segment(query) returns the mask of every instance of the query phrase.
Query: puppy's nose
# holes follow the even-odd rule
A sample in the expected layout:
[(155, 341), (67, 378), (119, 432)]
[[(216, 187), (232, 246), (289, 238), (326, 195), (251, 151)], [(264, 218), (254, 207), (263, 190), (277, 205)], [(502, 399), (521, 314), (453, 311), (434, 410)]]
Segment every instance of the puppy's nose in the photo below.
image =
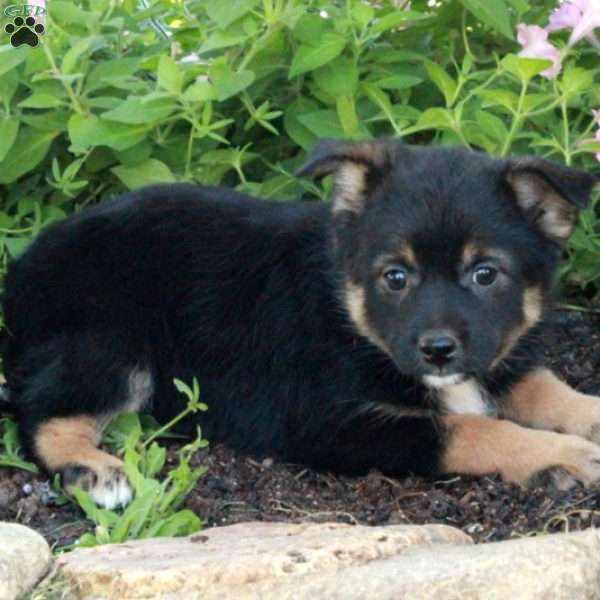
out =
[(431, 331), (421, 336), (418, 345), (419, 350), (425, 362), (441, 367), (450, 362), (457, 352), (458, 346), (458, 342), (455, 337), (446, 331)]

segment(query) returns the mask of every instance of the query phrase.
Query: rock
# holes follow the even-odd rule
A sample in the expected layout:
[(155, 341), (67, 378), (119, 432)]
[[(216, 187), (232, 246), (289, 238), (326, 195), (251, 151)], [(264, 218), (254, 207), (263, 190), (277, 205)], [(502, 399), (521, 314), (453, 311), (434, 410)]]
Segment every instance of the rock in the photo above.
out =
[(36, 532), (22, 525), (11, 523), (0, 522), (0, 600), (12, 600), (31, 590), (38, 581), (47, 573), (52, 559), (49, 547), (43, 537)]
[[(255, 522), (210, 529), (188, 538), (156, 539), (80, 550), (61, 556), (57, 562), (61, 572), (69, 584), (77, 587), (81, 598), (107, 599), (200, 597), (204, 598), (236, 599), (260, 596), (279, 598), (304, 598), (303, 587), (315, 582), (323, 587), (323, 594), (335, 591), (338, 577), (343, 579), (346, 573), (369, 564), (376, 565), (392, 557), (397, 559), (414, 546), (452, 543), (453, 547), (471, 543), (470, 537), (458, 530), (444, 525), (370, 527), (339, 524), (292, 524)], [(344, 598), (364, 597), (352, 592)]]
[(340, 571), (331, 576), (320, 574), (300, 582), (295, 592), (291, 584), (279, 583), (279, 587), (262, 585), (256, 597), (265, 589), (265, 595), (280, 600), (306, 600), (320, 598), (331, 600), (357, 600), (367, 598), (382, 600), (396, 600), (403, 597), (412, 600), (596, 600), (600, 598), (600, 533), (594, 529), (570, 534), (557, 534), (471, 546), (441, 545), (434, 547), (414, 547), (397, 557), (390, 557)]

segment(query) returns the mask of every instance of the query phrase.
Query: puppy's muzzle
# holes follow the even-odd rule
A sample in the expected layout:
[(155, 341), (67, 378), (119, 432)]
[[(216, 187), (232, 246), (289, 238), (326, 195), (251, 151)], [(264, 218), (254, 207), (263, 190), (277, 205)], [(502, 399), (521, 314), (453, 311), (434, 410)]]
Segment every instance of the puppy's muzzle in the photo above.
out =
[(458, 353), (459, 347), (459, 343), (455, 336), (449, 332), (444, 330), (433, 330), (422, 335), (419, 339), (418, 344), (418, 348), (421, 358), (426, 364), (437, 367), (441, 369), (449, 364), (454, 360)]

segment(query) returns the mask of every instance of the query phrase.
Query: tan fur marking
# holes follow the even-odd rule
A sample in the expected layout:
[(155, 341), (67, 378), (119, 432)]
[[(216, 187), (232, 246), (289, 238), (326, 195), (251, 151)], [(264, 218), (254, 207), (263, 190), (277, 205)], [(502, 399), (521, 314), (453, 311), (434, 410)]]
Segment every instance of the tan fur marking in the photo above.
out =
[(525, 486), (535, 474), (555, 466), (559, 466), (575, 478), (587, 483), (600, 479), (600, 447), (579, 437), (525, 428), (508, 421), (492, 419), (478, 416), (447, 416), (442, 419), (449, 432), (448, 444), (443, 455), (442, 464), (444, 472), (478, 475), (482, 475), (499, 472), (504, 480)]
[(492, 363), (492, 368), (495, 368), (511, 351), (522, 336), (538, 323), (542, 316), (543, 302), (543, 297), (540, 289), (536, 287), (530, 287), (525, 290), (523, 297), (522, 311), (523, 317), (522, 322), (512, 329), (507, 335), (500, 351)]
[(359, 213), (363, 211), (366, 194), (366, 185), (367, 169), (366, 165), (358, 163), (346, 162), (341, 165), (337, 173), (335, 181), (335, 192), (333, 200), (333, 210), (334, 214), (342, 211), (349, 211), (355, 213)]
[(374, 270), (378, 276), (384, 268), (388, 266), (400, 263), (406, 266), (415, 267), (417, 266), (417, 260), (412, 246), (407, 242), (402, 242), (395, 253), (382, 255), (376, 258), (373, 263)]
[(510, 175), (508, 179), (514, 190), (521, 207), (526, 210), (539, 205), (543, 212), (538, 221), (543, 231), (550, 237), (560, 241), (566, 240), (570, 235), (576, 222), (578, 211), (556, 192), (545, 182), (539, 177), (532, 174), (523, 173)]
[(473, 242), (467, 242), (463, 248), (462, 257), (462, 261), (463, 265), (470, 265), (474, 263), (476, 259), (484, 254), (480, 246)]
[(101, 431), (98, 421), (91, 417), (84, 416), (64, 418), (54, 418), (41, 425), (35, 436), (35, 450), (39, 459), (49, 471), (56, 472), (68, 465), (79, 465), (88, 467), (96, 471), (106, 467), (117, 467), (123, 464), (120, 460), (98, 449), (97, 446), (100, 440)]
[(561, 381), (549, 369), (539, 369), (529, 374), (518, 384), (512, 390), (510, 396), (506, 399), (503, 412), (508, 418), (528, 426), (541, 429), (558, 430), (578, 435), (600, 443), (600, 398), (580, 393)]
[(417, 260), (412, 246), (407, 242), (403, 242), (400, 247), (397, 254), (398, 259), (406, 266), (416, 266)]
[(385, 343), (372, 328), (369, 323), (366, 315), (365, 298), (365, 293), (363, 288), (349, 281), (346, 281), (344, 302), (350, 317), (357, 329), (359, 333), (376, 345), (385, 352), (390, 353)]

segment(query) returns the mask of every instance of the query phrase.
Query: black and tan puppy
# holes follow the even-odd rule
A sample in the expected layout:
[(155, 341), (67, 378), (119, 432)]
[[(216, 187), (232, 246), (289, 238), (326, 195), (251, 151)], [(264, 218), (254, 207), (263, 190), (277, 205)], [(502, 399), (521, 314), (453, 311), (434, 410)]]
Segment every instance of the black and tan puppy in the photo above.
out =
[(256, 455), (270, 455), (319, 468), (358, 474), (374, 467), (389, 475), (500, 472), (507, 481), (525, 484), (540, 473), (550, 473), (561, 487), (600, 478), (600, 400), (574, 392), (541, 366), (539, 338), (561, 245), (567, 238), (596, 181), (588, 174), (538, 159), (499, 160), (460, 149), (408, 147), (394, 140), (356, 143), (323, 142), (300, 173), (320, 176), (333, 174), (336, 184), (332, 203), (267, 203), (223, 189), (176, 185), (147, 188), (85, 211), (47, 229), (11, 267), (5, 282), (4, 308), (9, 340), (4, 360), (9, 389), (27, 448), (49, 472), (61, 472), (67, 485), (85, 485), (98, 503), (110, 507), (130, 501), (131, 492), (118, 459), (97, 448), (103, 425), (119, 411), (150, 411), (163, 420), (183, 409), (172, 380), (198, 378), (209, 410), (200, 418), (207, 438)]

